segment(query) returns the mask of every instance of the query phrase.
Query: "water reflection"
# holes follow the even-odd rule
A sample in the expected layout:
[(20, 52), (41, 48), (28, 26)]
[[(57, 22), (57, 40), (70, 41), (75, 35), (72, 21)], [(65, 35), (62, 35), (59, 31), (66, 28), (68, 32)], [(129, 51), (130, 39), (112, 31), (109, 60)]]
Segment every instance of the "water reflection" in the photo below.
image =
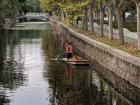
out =
[[(98, 75), (96, 71), (95, 73), (96, 66), (95, 69), (91, 67), (92, 68), (85, 66), (87, 67), (76, 67), (69, 65), (66, 64), (62, 62), (58, 63), (50, 60), (49, 65), (48, 63), (48, 68), (46, 72), (44, 70), (44, 78), (49, 81), (50, 87), (52, 90), (52, 94), (49, 96), (51, 96), (49, 100), (50, 101), (52, 105), (132, 105), (132, 102), (121, 96), (120, 93), (116, 92), (113, 88), (99, 76)], [(63, 44), (63, 38), (58, 37), (54, 37), (56, 38), (52, 40), (54, 41), (48, 41), (45, 43), (47, 51), (47, 58), (50, 57), (50, 59), (56, 55), (61, 52)]]
[(131, 102), (127, 100), (127, 102), (131, 103), (131, 104), (133, 103), (135, 105), (139, 105), (140, 101), (140, 96), (139, 92), (140, 94), (140, 89), (135, 87), (126, 81), (117, 76), (113, 73), (107, 70), (107, 69), (95, 62), (93, 63), (95, 70), (96, 71), (97, 71), (99, 76), (101, 77), (106, 81), (107, 81), (110, 86), (108, 87), (112, 87), (111, 90), (115, 91), (119, 93), (121, 93), (119, 94), (125, 97), (127, 97), (127, 99), (131, 100)]
[[(123, 98), (119, 96), (117, 92), (116, 94), (113, 89), (109, 86), (108, 86), (106, 82), (99, 78), (96, 73), (93, 73), (93, 74), (95, 78), (91, 78), (94, 77), (91, 75), (92, 73), (91, 69), (84, 68), (86, 69), (80, 68), (74, 68), (68, 65), (64, 67), (62, 71), (61, 69), (51, 69), (51, 71), (54, 70), (53, 75), (48, 75), (51, 86), (51, 87), (53, 91), (51, 102), (53, 102), (53, 104), (52, 105), (56, 103), (59, 105), (131, 105), (131, 102), (124, 100), (121, 99)], [(55, 76), (54, 74), (55, 72)]]
[[(23, 31), (5, 30), (0, 30), (0, 105), (2, 105), (7, 103), (11, 103), (11, 99), (13, 96), (12, 94), (18, 89), (23, 86), (27, 86), (28, 84), (28, 76), (25, 72), (25, 68), (27, 70), (26, 66), (27, 60), (29, 61), (31, 56), (29, 57), (27, 57), (27, 53), (25, 53), (30, 51), (26, 51), (27, 49), (26, 45), (29, 47), (30, 47), (33, 42), (34, 46), (36, 42), (38, 45), (38, 40), (35, 40), (41, 37), (40, 36), (41, 32), (39, 31)], [(28, 43), (30, 43), (31, 44), (26, 44)]]
[(57, 55), (63, 53), (63, 47), (65, 39), (53, 34), (51, 30), (42, 31), (30, 30), (20, 30), (16, 31), (12, 30), (13, 31), (0, 31), (0, 105), (28, 105), (32, 104), (37, 105), (139, 105), (139, 97), (140, 90), (127, 83), (114, 75), (100, 65), (93, 63), (93, 67), (81, 66), (77, 67), (69, 65), (61, 61), (57, 62), (52, 60)]
[[(137, 89), (133, 86), (129, 84), (126, 85), (126, 81), (124, 81), (115, 75), (114, 75), (110, 73), (106, 73), (108, 70), (104, 68), (100, 65), (96, 63), (93, 63), (93, 66), (90, 68), (85, 68), (81, 67), (77, 68), (68, 66), (62, 68), (58, 70), (56, 70), (60, 67), (54, 67), (56, 68), (48, 67), (50, 68), (52, 72), (55, 68), (55, 71), (54, 71), (57, 77), (57, 79), (51, 81), (55, 81), (55, 84), (59, 83), (59, 85), (55, 85), (58, 87), (56, 88), (54, 88), (55, 94), (53, 94), (54, 98), (54, 102), (60, 104), (69, 105), (73, 104), (80, 105), (93, 105), (91, 104), (98, 105), (139, 105), (139, 94), (140, 89)], [(55, 38), (58, 40), (59, 40), (60, 47), (62, 48), (63, 42), (66, 40), (56, 34)], [(59, 76), (56, 74), (59, 74), (59, 73), (61, 69), (61, 75), (59, 79)], [(85, 75), (82, 80), (81, 75)], [(58, 80), (63, 78), (63, 82), (62, 79), (60, 84), (60, 81)], [(50, 75), (47, 77), (52, 79)], [(70, 101), (70, 99), (74, 99), (72, 98), (76, 99)], [(66, 99), (64, 98), (68, 96), (68, 98)], [(77, 102), (78, 100), (78, 103), (74, 103), (75, 101)], [(58, 47), (59, 46), (55, 46), (54, 48)], [(77, 96), (81, 98), (78, 99)], [(75, 94), (77, 95), (73, 95), (73, 93)], [(80, 52), (79, 55), (80, 53), (82, 57), (82, 55)], [(55, 76), (52, 77), (55, 78)], [(58, 91), (59, 89), (60, 91), (60, 92)], [(112, 84), (114, 85), (109, 85)], [(63, 76), (62, 74), (63, 72)], [(131, 91), (130, 89), (131, 87)]]
[(65, 75), (67, 78), (68, 79), (72, 79), (72, 71), (73, 71), (71, 66), (69, 65), (68, 64), (65, 70)]
[[(16, 61), (16, 58), (19, 58), (20, 55), (21, 54), (17, 55), (16, 54), (16, 50), (18, 51), (20, 51), (20, 49), (17, 50), (15, 47), (15, 46), (19, 41), (19, 37), (18, 39), (17, 34), (14, 34), (14, 37), (13, 34), (11, 31), (7, 31), (1, 30), (0, 33), (0, 84), (1, 88), (0, 90), (3, 92), (0, 92), (1, 99), (1, 103), (8, 103), (9, 101), (9, 99), (4, 98), (8, 96), (5, 95), (6, 89), (12, 90), (17, 88), (19, 88), (17, 87), (24, 83), (24, 77), (22, 69), (23, 65), (22, 63)], [(10, 35), (12, 36), (7, 37), (10, 32)]]

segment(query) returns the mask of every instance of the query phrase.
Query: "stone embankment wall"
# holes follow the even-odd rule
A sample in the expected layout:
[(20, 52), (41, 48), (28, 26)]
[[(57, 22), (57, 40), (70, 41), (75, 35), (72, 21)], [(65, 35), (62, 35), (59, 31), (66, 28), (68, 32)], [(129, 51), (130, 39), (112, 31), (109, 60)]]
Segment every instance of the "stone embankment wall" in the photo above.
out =
[(60, 22), (57, 21), (53, 19), (50, 19), (50, 22), (55, 31), (57, 31), (59, 35), (62, 35), (66, 40), (71, 41), (74, 45), (76, 47), (88, 56), (93, 60), (94, 60), (105, 67), (106, 68), (107, 68), (112, 72), (119, 76), (123, 79), (127, 81), (137, 87), (140, 88), (140, 58), (138, 58), (129, 54), (125, 53), (126, 52), (121, 51), (109, 46), (102, 43), (89, 38), (81, 34), (76, 32), (72, 29), (66, 26)]

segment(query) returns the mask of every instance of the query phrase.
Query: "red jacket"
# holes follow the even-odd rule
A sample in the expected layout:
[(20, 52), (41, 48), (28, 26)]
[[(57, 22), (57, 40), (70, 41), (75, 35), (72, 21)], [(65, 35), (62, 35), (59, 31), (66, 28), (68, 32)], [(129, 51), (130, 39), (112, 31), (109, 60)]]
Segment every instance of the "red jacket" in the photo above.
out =
[(66, 50), (66, 52), (71, 53), (73, 52), (73, 49), (71, 45), (67, 45)]

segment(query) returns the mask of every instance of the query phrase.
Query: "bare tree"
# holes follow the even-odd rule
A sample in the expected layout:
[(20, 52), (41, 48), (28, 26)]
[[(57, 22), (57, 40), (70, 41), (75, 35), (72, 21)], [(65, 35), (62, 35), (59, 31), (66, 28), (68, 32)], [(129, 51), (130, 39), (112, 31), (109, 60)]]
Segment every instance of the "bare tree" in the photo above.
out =
[(137, 9), (137, 29), (138, 41), (138, 50), (140, 50), (140, 0), (132, 0), (135, 2)]
[(103, 4), (103, 0), (100, 0), (99, 3), (100, 7), (99, 5), (100, 9), (100, 25), (101, 29), (100, 27), (101, 32), (101, 36), (104, 36), (103, 28), (104, 20), (104, 15)]
[(108, 1), (109, 9), (109, 39), (112, 40), (113, 40), (113, 5), (111, 0), (109, 3)]
[(123, 23), (121, 15), (122, 7), (122, 3), (123, 5), (124, 0), (112, 0), (115, 10), (115, 12), (117, 20), (119, 33), (120, 44), (124, 44), (124, 38), (123, 27)]
[(93, 20), (93, 0), (90, 0), (89, 9), (89, 19), (91, 30), (92, 33), (94, 33), (94, 29)]

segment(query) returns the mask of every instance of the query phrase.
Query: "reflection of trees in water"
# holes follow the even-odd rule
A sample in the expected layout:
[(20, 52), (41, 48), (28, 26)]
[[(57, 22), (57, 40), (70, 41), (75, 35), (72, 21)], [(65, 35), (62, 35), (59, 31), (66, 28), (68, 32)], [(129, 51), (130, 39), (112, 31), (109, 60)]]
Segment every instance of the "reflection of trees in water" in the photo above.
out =
[[(49, 62), (50, 59), (57, 57), (56, 56), (60, 51), (59, 47), (58, 40), (53, 38), (51, 31), (48, 31), (43, 37), (43, 43), (42, 48), (44, 52), (44, 53), (46, 56), (46, 63), (45, 61), (46, 65), (44, 67), (45, 69), (44, 74), (44, 78), (48, 80), (49, 83), (51, 88), (52, 88), (52, 95), (49, 96), (51, 96), (50, 99), (50, 103), (51, 101), (52, 105), (55, 105), (55, 98), (57, 97), (55, 97), (57, 93), (55, 92), (57, 92), (57, 88), (60, 83), (61, 83), (62, 79), (62, 78), (59, 77), (63, 76), (63, 72), (62, 69), (63, 71), (62, 67), (63, 68), (61, 64), (57, 64), (57, 62), (51, 61)], [(48, 67), (49, 66), (49, 70), (45, 67)], [(49, 63), (48, 65), (48, 61)], [(57, 82), (58, 81), (60, 82)]]
[[(0, 68), (4, 68), (4, 60), (6, 55), (5, 50), (6, 52), (6, 36), (2, 34), (4, 34), (3, 30), (0, 30)], [(3, 36), (2, 37), (2, 35), (3, 35)]]
[(7, 31), (1, 31), (0, 36), (0, 56), (0, 69), (1, 67), (0, 74), (0, 84), (1, 84), (6, 88), (12, 89), (16, 89), (19, 86), (24, 83), (25, 77), (23, 70), (24, 64), (24, 49), (22, 44), (22, 40), (24, 39), (28, 39), (23, 42), (30, 41), (32, 44), (32, 40), (37, 39), (40, 37), (41, 31), (34, 31), (28, 30), (30, 31), (23, 31), (25, 30), (19, 31), (9, 30)]
[(73, 90), (71, 89), (67, 91), (62, 94), (63, 93), (60, 93), (61, 95), (60, 94), (58, 98), (59, 102), (58, 100), (58, 105), (84, 105), (84, 100), (83, 102), (81, 95), (82, 97), (81, 93), (83, 92), (79, 91), (73, 92)]
[[(58, 53), (62, 52), (62, 46), (61, 46), (63, 42), (62, 38), (49, 35), (45, 34), (47, 35), (43, 36), (43, 43), (42, 47), (46, 56), (46, 65), (50, 65), (49, 66), (49, 68), (45, 68), (48, 67), (48, 66), (44, 66), (45, 69), (44, 74), (44, 78), (48, 80), (50, 88), (51, 88), (50, 98), (50, 102), (52, 105), (56, 105), (56, 103), (59, 105), (116, 105), (128, 105), (120, 96), (115, 93), (113, 89), (110, 89), (110, 88), (106, 82), (100, 78), (97, 74), (95, 75), (93, 75), (92, 71), (88, 69), (83, 67), (81, 68), (75, 68), (67, 66), (63, 63), (60, 62), (59, 65), (57, 62), (53, 61), (49, 61), (50, 59), (55, 57)], [(98, 78), (93, 78), (95, 76)]]
[[(70, 66), (70, 68), (64, 67), (66, 66), (62, 63), (57, 64), (56, 62), (52, 61), (50, 61), (49, 64), (49, 70), (44, 73), (44, 77), (48, 79), (50, 86), (52, 89), (52, 94), (50, 100), (52, 104), (52, 105), (56, 105), (55, 104), (57, 101), (58, 105), (88, 105), (92, 102), (91, 99), (91, 77), (89, 72), (83, 70), (82, 72), (80, 71), (76, 71), (76, 69), (73, 73), (73, 70)], [(65, 70), (70, 70), (71, 69), (71, 71), (67, 71)], [(51, 48), (53, 48), (52, 46)]]
[[(1, 53), (2, 51), (3, 55), (1, 56), (2, 62), (1, 64), (3, 68), (1, 68), (0, 73), (1, 71), (0, 76), (0, 84), (4, 86), (3, 87), (11, 89), (13, 89), (17, 88), (18, 84), (22, 83), (24, 79), (23, 72), (21, 69), (23, 65), (22, 64), (18, 64), (21, 62), (17, 62), (15, 58), (17, 57), (15, 49), (15, 47), (19, 42), (20, 40), (18, 32), (14, 33), (16, 32), (10, 31), (4, 31), (6, 32), (2, 32), (4, 33), (0, 35), (1, 37), (1, 44), (2, 42), (0, 50)], [(17, 50), (20, 50), (20, 46), (19, 49)], [(21, 56), (23, 55), (18, 55)]]
[(1, 95), (0, 98), (0, 105), (4, 105), (6, 103), (10, 103), (10, 101), (5, 95)]
[[(55, 42), (52, 35), (51, 31), (47, 31), (43, 36), (42, 39), (43, 45), (42, 43), (42, 48), (44, 52), (44, 53), (46, 56), (51, 58), (51, 56), (52, 58), (54, 54), (54, 50), (53, 46)], [(46, 60), (48, 59), (47, 57)]]
[[(47, 70), (44, 74), (45, 78), (48, 78), (48, 80), (52, 89), (52, 97), (50, 98), (52, 105), (55, 105), (55, 103), (58, 103), (58, 105), (90, 105), (93, 103), (92, 92), (95, 91), (94, 94), (95, 95), (94, 98), (95, 99), (98, 93), (96, 89), (93, 89), (92, 91), (91, 75), (91, 71), (86, 70), (88, 68), (84, 68), (86, 69), (84, 70), (81, 70), (81, 68), (74, 70), (73, 69), (71, 66), (66, 66), (65, 68), (65, 64), (61, 63), (57, 64), (56, 62), (52, 61), (50, 61), (49, 64), (49, 70)], [(56, 37), (54, 37), (58, 39), (56, 40), (52, 37), (49, 38), (49, 35), (46, 39), (48, 40), (43, 42), (45, 42), (43, 47), (46, 49), (46, 54), (52, 57), (50, 58), (52, 58), (56, 55), (57, 55), (59, 51), (62, 51), (59, 49), (63, 49), (62, 46), (61, 42), (62, 42), (63, 44), (63, 40), (61, 41), (61, 39), (63, 38)], [(48, 63), (48, 60), (47, 61)]]
[(18, 31), (19, 33), (20, 40), (24, 39), (28, 39), (29, 40), (30, 39), (31, 40), (40, 38), (40, 36), (43, 31), (37, 30), (20, 30)]
[[(103, 84), (107, 87), (108, 87), (107, 90), (107, 91), (111, 91), (112, 98), (114, 98), (111, 100), (114, 100), (118, 103), (122, 103), (119, 105), (122, 105), (123, 102), (124, 105), (128, 105), (130, 103), (130, 105), (139, 105), (140, 101), (140, 89), (137, 88), (130, 84), (126, 81), (122, 79), (118, 76), (108, 70), (102, 66), (98, 64), (95, 62), (94, 66), (95, 70), (99, 73), (99, 76), (103, 78), (103, 79), (108, 82), (105, 84), (110, 84), (107, 86), (108, 85)], [(115, 93), (116, 95), (113, 94)], [(121, 97), (124, 96), (123, 98)], [(127, 102), (128, 104), (126, 104)], [(109, 95), (108, 96), (109, 98)]]
[[(7, 36), (1, 36), (4, 34), (3, 30), (0, 30), (0, 78), (1, 78), (4, 67), (4, 62), (6, 55), (5, 50), (6, 52), (6, 45), (7, 47), (6, 43), (6, 39), (5, 41), (6, 37)], [(2, 105), (4, 103), (8, 103), (9, 101), (6, 96), (5, 94), (5, 90), (4, 92), (3, 88), (0, 88), (0, 105)], [(2, 81), (0, 79), (0, 85), (2, 85)]]
[[(25, 30), (19, 31), (10, 30), (2, 31), (0, 29), (0, 105), (2, 105), (10, 102), (8, 95), (7, 97), (5, 91), (8, 90), (12, 90), (17, 89), (17, 88), (25, 83), (26, 75), (25, 75), (23, 70), (24, 68), (24, 63), (25, 57), (24, 52), (25, 54), (24, 44), (29, 43), (36, 43), (36, 39), (40, 38), (40, 34), (42, 34), (42, 31), (35, 31), (29, 30), (23, 31)], [(4, 89), (1, 89), (2, 88)]]
[[(99, 64), (98, 64), (94, 62), (92, 65), (93, 70), (94, 72), (92, 74), (92, 79), (94, 88), (92, 88), (93, 91), (96, 86), (96, 88), (92, 95), (95, 94), (94, 102), (92, 103), (96, 103), (93, 105), (115, 105), (113, 104), (120, 105), (139, 105), (140, 100), (139, 98), (140, 94), (139, 94), (140, 89), (138, 89), (135, 87), (134, 87), (127, 82), (121, 79), (113, 73), (108, 70)], [(79, 52), (79, 54), (83, 55), (85, 54), (80, 54), (83, 52)], [(98, 98), (97, 96), (98, 94)]]
[(54, 66), (57, 65), (52, 63), (53, 66), (50, 67), (48, 73), (49, 82), (52, 88), (53, 93), (52, 91), (53, 96), (51, 100), (53, 100), (53, 102), (57, 101), (58, 105), (90, 105), (92, 102), (91, 98), (92, 93), (91, 86), (91, 80), (90, 71), (87, 71), (83, 70), (84, 71), (73, 70), (71, 67), (72, 73), (72, 78), (68, 77), (67, 76), (69, 75), (65, 74), (65, 70), (67, 70), (67, 67), (64, 68), (64, 64), (60, 66)]
[(38, 31), (34, 32), (30, 31), (6, 31), (2, 30), (4, 31), (0, 31), (0, 88), (3, 87), (3, 92), (1, 88), (0, 91), (0, 105), (2, 105), (4, 103), (9, 103), (9, 101), (10, 101), (6, 95), (5, 90), (9, 89), (10, 90), (16, 89), (20, 86), (24, 84), (25, 79), (25, 75), (23, 71), (24, 67), (24, 49), (21, 47), (23, 47), (21, 43), (22, 39), (31, 39), (31, 43), (33, 37), (38, 38), (39, 38), (40, 32)]
[(60, 41), (56, 38), (54, 36), (51, 30), (48, 30), (48, 32), (47, 30), (45, 35), (43, 35), (42, 39), (43, 45), (42, 43), (42, 48), (44, 52), (44, 53), (46, 56), (47, 57), (46, 60), (48, 62), (47, 60), (49, 59), (49, 60), (56, 57), (56, 55), (58, 55), (62, 53), (62, 49), (64, 49), (60, 47)]
[[(55, 105), (57, 94), (58, 94), (57, 91), (63, 80), (64, 75), (63, 74), (64, 66), (63, 64), (58, 62), (58, 63), (54, 61), (51, 61), (51, 59), (56, 57), (56, 55), (61, 53), (62, 52), (62, 48), (60, 46), (59, 40), (53, 36), (51, 31), (46, 32), (46, 35), (43, 36), (43, 41), (42, 48), (46, 56), (45, 60), (46, 58), (46, 65), (48, 66), (44, 66), (45, 69), (44, 74), (44, 78), (47, 79), (47, 80), (49, 83), (52, 90), (52, 92), (50, 96), (50, 103), (52, 103), (52, 105)], [(45, 67), (48, 67), (49, 65), (49, 69)], [(49, 61), (50, 59), (50, 63)]]

